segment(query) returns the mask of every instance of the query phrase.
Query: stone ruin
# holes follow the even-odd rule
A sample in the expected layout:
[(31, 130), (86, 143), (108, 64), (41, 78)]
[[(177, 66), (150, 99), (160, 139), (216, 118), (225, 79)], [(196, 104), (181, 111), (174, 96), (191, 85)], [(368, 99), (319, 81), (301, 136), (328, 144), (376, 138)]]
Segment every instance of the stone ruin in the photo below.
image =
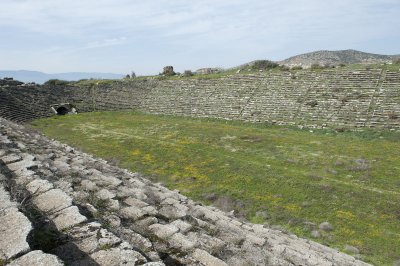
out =
[(91, 86), (22, 84), (2, 79), (0, 90), (0, 264), (13, 265), (208, 265), (368, 265), (363, 262), (329, 247), (260, 225), (239, 221), (232, 214), (199, 204), (175, 191), (171, 191), (159, 184), (152, 183), (139, 173), (134, 173), (112, 166), (104, 161), (47, 138), (14, 122), (23, 123), (39, 118), (54, 115), (54, 111), (69, 103), (81, 112), (113, 110), (137, 110), (145, 113), (218, 118), (317, 128), (332, 127), (400, 129), (400, 72), (381, 70), (334, 70), (295, 72), (269, 72), (246, 75), (238, 74), (216, 79), (192, 79), (178, 80), (136, 79)]
[(35, 84), (28, 84), (9, 86), (0, 86), (0, 116), (18, 122), (27, 122), (33, 119), (55, 115), (49, 106), (56, 103), (69, 103), (74, 105), (79, 112), (122, 110), (134, 110), (147, 113), (222, 119), (295, 126), (306, 128), (356, 129), (371, 128), (400, 130), (400, 72), (381, 69), (362, 69), (348, 70), (339, 68), (316, 71), (303, 70), (294, 72), (286, 71), (268, 71), (250, 74), (237, 74), (216, 78), (159, 79), (155, 78), (141, 79), (130, 79), (119, 81), (77, 86), (73, 84), (40, 86)]
[(54, 104), (50, 106), (51, 110), (55, 113), (53, 114), (60, 115), (73, 114), (77, 114), (77, 111), (74, 105), (69, 103), (62, 103), (58, 104)]
[(165, 66), (163, 69), (163, 75), (170, 76), (175, 75), (175, 73), (173, 67), (174, 66)]
[(49, 139), (25, 127), (0, 118), (0, 263), (8, 265), (144, 265), (151, 266), (174, 265), (204, 265), (208, 266), (237, 265), (340, 265), (344, 266), (369, 265), (351, 256), (309, 240), (299, 238), (294, 235), (259, 225), (237, 220), (232, 214), (223, 212), (213, 207), (204, 206), (182, 195), (177, 191), (172, 191), (159, 184), (154, 184), (139, 173), (134, 173), (112, 166), (105, 161), (79, 151), (69, 146)]

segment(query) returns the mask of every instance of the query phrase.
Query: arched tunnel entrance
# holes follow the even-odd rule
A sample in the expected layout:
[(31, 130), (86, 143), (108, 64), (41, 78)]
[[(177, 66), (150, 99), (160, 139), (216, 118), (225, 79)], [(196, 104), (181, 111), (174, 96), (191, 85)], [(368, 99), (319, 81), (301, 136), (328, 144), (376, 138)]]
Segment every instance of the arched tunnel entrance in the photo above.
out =
[(51, 109), (55, 115), (59, 115), (76, 114), (77, 112), (76, 108), (73, 104), (67, 103), (61, 103), (59, 104), (55, 104), (51, 105)]
[(65, 115), (69, 113), (69, 111), (66, 107), (62, 106), (60, 107), (59, 107), (56, 109), (57, 115)]

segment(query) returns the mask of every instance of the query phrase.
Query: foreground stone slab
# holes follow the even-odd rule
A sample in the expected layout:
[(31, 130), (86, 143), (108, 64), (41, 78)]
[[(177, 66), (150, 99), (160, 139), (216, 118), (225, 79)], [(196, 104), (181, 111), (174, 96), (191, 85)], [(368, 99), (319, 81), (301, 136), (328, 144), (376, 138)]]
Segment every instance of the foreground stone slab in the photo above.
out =
[(18, 210), (15, 206), (15, 203), (12, 203), (8, 194), (4, 189), (4, 188), (0, 186), (0, 201), (1, 199), (0, 208), (0, 259), (7, 260), (12, 258), (22, 253), (29, 251), (30, 248), (27, 242), (27, 237), (32, 228), (31, 224), (27, 217), (20, 212)]
[(116, 248), (111, 248), (113, 249), (106, 250), (102, 250), (95, 253), (91, 256), (93, 260), (102, 266), (110, 266), (131, 265), (138, 265), (146, 262), (146, 259), (139, 253), (135, 251), (131, 250), (127, 250)]
[(71, 206), (57, 213), (53, 220), (54, 223), (58, 230), (62, 230), (74, 226), (83, 222), (87, 220), (87, 218), (79, 213), (78, 207), (74, 206)]
[(13, 261), (8, 265), (11, 266), (60, 266), (64, 265), (64, 263), (58, 259), (55, 255), (47, 254), (39, 250), (37, 250), (28, 253), (21, 257)]
[(7, 167), (12, 171), (16, 171), (22, 169), (26, 169), (36, 165), (36, 164), (34, 161), (35, 157), (31, 155), (25, 155), (22, 161), (20, 161), (8, 164)]
[(34, 198), (33, 203), (42, 211), (48, 213), (54, 213), (61, 210), (66, 208), (72, 205), (72, 199), (60, 189), (52, 189)]
[(211, 255), (207, 252), (203, 250), (199, 249), (196, 249), (193, 253), (192, 255), (194, 259), (198, 260), (202, 265), (209, 266), (214, 266), (218, 265), (223, 266), (228, 266), (228, 264), (227, 264), (221, 260)]

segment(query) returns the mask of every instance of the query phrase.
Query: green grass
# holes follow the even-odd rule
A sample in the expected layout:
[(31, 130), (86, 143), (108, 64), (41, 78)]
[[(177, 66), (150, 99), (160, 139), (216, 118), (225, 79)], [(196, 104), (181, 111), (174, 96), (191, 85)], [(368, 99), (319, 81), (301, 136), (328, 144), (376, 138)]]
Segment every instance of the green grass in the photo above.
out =
[[(302, 237), (311, 238), (311, 232), (305, 222), (319, 224), (327, 220), (335, 229), (314, 240), (342, 250), (346, 244), (357, 247), (366, 261), (378, 265), (389, 265), (400, 257), (400, 133), (371, 131), (337, 133), (325, 130), (311, 132), (294, 128), (262, 125), (230, 121), (147, 115), (129, 112), (105, 112), (101, 113), (90, 113), (37, 120), (31, 124), (49, 136), (78, 147), (82, 150), (116, 162), (122, 167), (143, 173), (152, 179), (162, 182), (170, 188), (179, 189), (183, 194), (207, 203), (225, 203), (228, 208), (234, 208), (253, 222), (277, 224)], [(265, 218), (256, 215), (257, 211), (266, 211), (269, 217)]]

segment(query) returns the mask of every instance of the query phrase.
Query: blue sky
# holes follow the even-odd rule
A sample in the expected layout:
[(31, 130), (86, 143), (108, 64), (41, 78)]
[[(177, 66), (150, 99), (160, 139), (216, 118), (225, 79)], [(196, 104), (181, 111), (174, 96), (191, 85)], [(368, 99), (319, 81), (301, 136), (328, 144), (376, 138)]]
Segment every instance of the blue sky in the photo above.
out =
[(400, 54), (400, 0), (266, 0), (262, 1), (250, 0), (199, 0), (195, 1), (167, 0), (0, 0), (0, 69), (15, 70), (22, 69), (43, 71), (50, 73), (75, 71), (127, 73), (133, 70), (139, 75), (156, 74), (166, 65), (173, 65), (176, 71), (193, 70), (203, 67), (232, 67), (257, 59), (281, 60), (297, 54), (317, 50), (330, 50), (353, 49), (382, 54)]

